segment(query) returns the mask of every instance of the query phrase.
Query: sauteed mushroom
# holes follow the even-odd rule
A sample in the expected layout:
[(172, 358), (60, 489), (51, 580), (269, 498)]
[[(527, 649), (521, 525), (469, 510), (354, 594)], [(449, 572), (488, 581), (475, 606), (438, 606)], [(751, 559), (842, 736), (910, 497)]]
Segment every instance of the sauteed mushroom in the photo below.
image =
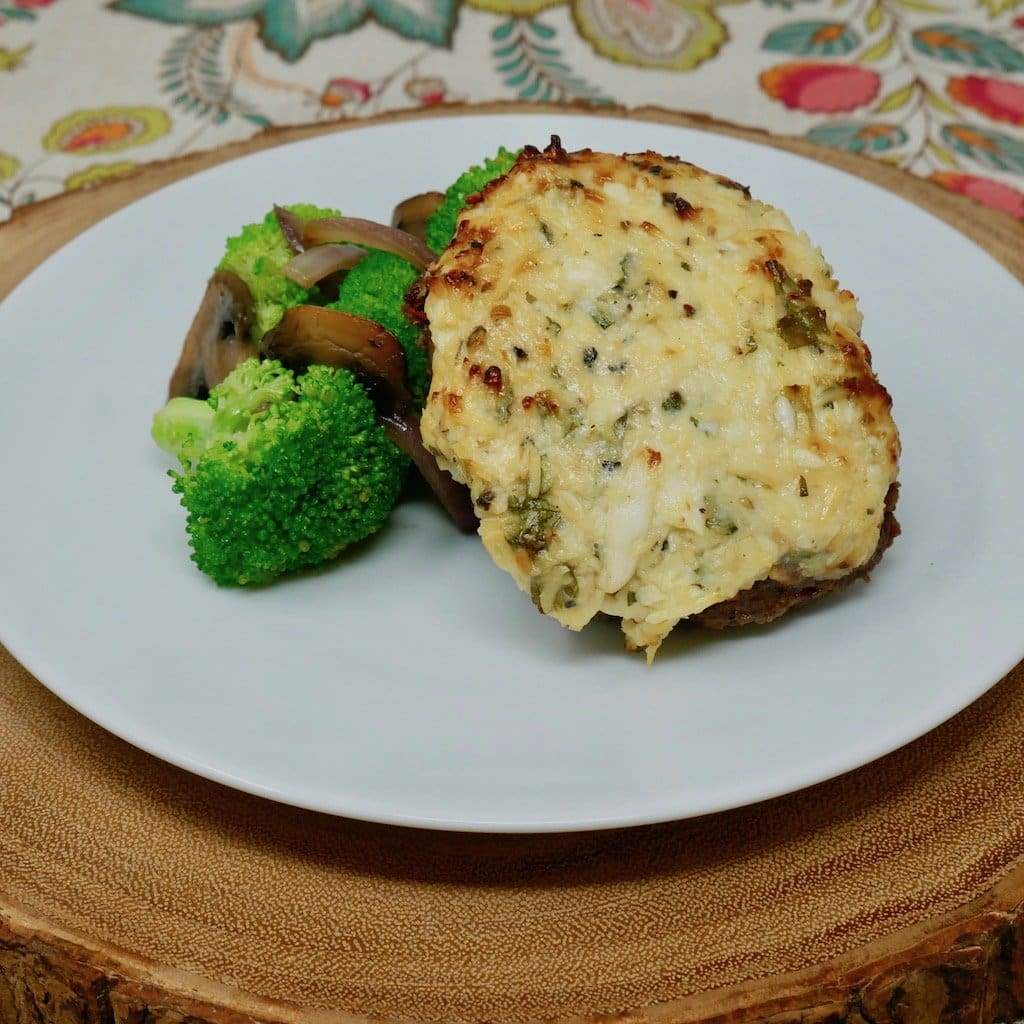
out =
[(380, 382), (386, 387), (390, 404), (406, 404), (410, 399), (404, 383), (405, 359), (403, 350), (393, 335), (374, 321), (345, 312), (308, 305), (300, 305), (287, 310), (279, 324), (264, 336), (263, 349), (266, 357), (280, 360), (284, 365), (299, 371), (313, 364), (342, 367)]
[(427, 222), (444, 198), (444, 193), (431, 191), (413, 196), (396, 205), (393, 212), (391, 223), (393, 227), (407, 233), (425, 243)]
[(250, 339), (250, 328), (253, 321), (253, 304), (249, 289), (241, 278), (229, 271), (218, 271), (210, 278), (202, 301), (184, 341), (180, 357), (169, 382), (168, 398), (185, 397), (203, 398), (241, 362), (256, 355), (257, 351)]

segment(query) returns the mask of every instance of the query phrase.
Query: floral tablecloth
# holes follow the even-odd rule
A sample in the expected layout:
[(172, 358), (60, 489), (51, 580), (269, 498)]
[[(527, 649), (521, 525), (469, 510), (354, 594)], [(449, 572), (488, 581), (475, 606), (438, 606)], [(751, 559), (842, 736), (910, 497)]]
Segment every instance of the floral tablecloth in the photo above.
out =
[(458, 101), (514, 99), (658, 106), (694, 112), (869, 154), (1024, 220), (1024, 0), (112, 0), (0, 0), (0, 219), (17, 206), (129, 172), (140, 164), (247, 137), (270, 126), (365, 116), (388, 110)]

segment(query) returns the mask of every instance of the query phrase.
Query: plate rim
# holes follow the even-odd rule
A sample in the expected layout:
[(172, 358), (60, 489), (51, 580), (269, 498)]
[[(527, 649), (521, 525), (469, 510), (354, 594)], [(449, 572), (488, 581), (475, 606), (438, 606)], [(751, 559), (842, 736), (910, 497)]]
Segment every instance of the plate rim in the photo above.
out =
[[(864, 767), (913, 742), (964, 710), (1011, 672), (1024, 655), (1024, 646), (1005, 663), (1003, 659), (992, 659), (999, 667), (978, 673), (976, 678), (989, 680), (958, 691), (957, 700), (947, 702), (931, 714), (923, 714), (898, 731), (900, 736), (859, 748), (859, 755), (821, 770), (822, 759), (812, 761), (820, 769), (793, 773), (797, 778), (770, 786), (744, 786), (749, 796), (719, 796), (682, 813), (669, 807), (666, 797), (652, 802), (664, 809), (575, 820), (553, 820), (541, 822), (467, 821), (454, 818), (382, 811), (380, 807), (347, 799), (343, 810), (320, 801), (299, 798), (293, 785), (290, 794), (272, 786), (238, 776), (201, 760), (175, 752), (173, 744), (163, 745), (147, 729), (132, 731), (126, 721), (118, 724), (116, 714), (96, 713), (74, 695), (76, 687), (64, 685), (66, 673), (47, 665), (47, 649), (27, 650), (33, 645), (9, 641), (9, 621), (0, 619), (0, 643), (45, 688), (92, 723), (147, 754), (203, 778), (264, 799), (325, 814), (388, 825), (444, 831), (496, 834), (532, 834), (600, 831), (688, 819), (748, 806), (818, 785)], [(840, 166), (825, 163), (761, 139), (750, 139), (714, 129), (716, 124), (672, 124), (656, 118), (619, 111), (574, 109), (542, 110), (517, 109), (479, 110), (471, 108), (442, 114), (444, 120), (571, 116), (583, 119), (614, 120), (630, 123), (642, 121), (667, 129), (729, 138), (740, 144), (771, 150), (819, 169), (840, 173), (905, 204), (928, 216), (980, 252), (984, 258), (1013, 280), (1015, 275), (981, 245), (924, 206)], [(346, 124), (340, 130), (282, 142), (249, 154), (240, 154), (198, 172), (172, 181), (125, 204), (80, 232), (42, 260), (11, 289), (12, 296), (60, 254), (119, 214), (169, 189), (279, 149), (316, 144), (324, 138), (396, 126), (403, 118), (384, 115), (367, 123)], [(432, 120), (416, 110), (408, 120)]]

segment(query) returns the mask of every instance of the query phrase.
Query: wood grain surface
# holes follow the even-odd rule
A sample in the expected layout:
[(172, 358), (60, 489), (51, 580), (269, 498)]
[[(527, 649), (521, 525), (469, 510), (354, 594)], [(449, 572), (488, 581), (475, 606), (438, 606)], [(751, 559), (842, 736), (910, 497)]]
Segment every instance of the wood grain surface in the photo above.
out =
[[(233, 1024), (250, 1021), (320, 1024), (357, 1021), (610, 1022), (772, 1021), (865, 1024), (1007, 1020), (1024, 1013), (1024, 667), (949, 724), (867, 768), (793, 796), (704, 819), (614, 833), (537, 837), (463, 836), (372, 826), (276, 805), (184, 774), (124, 744), (78, 716), (0, 650), (0, 1024)], [(280, 142), (346, 126), (286, 130), (223, 150), (146, 168), (133, 177), (26, 209), (1, 231), (0, 295), (58, 246), (123, 204), (205, 166)], [(873, 180), (944, 217), (1024, 279), (1024, 228), (883, 164), (658, 111), (630, 115), (740, 135), (801, 152)]]

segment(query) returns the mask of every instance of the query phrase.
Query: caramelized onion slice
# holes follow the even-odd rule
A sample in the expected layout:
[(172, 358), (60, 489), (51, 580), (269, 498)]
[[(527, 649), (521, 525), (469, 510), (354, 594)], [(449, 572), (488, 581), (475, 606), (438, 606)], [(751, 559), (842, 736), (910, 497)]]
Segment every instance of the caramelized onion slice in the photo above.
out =
[(303, 225), (301, 220), (294, 214), (275, 203), (273, 211), (286, 241), (293, 252), (297, 254), (302, 252), (304, 248), (303, 237)]
[(411, 459), (438, 500), (448, 513), (459, 530), (466, 533), (475, 533), (478, 525), (469, 489), (457, 481), (445, 470), (440, 467), (435, 458), (424, 446), (420, 430), (419, 417), (410, 408), (402, 412), (386, 413), (382, 418), (388, 436)]
[(392, 226), (425, 242), (427, 222), (444, 199), (444, 193), (432, 191), (413, 196), (396, 205), (394, 209), (391, 222)]
[(387, 389), (390, 407), (401, 407), (410, 400), (404, 381), (405, 369), (405, 353), (392, 334), (375, 322), (349, 313), (308, 305), (300, 305), (286, 310), (279, 324), (263, 337), (263, 351), (267, 358), (277, 359), (292, 369), (301, 370), (313, 364), (343, 368), (366, 375), (381, 383)]
[(403, 231), (371, 221), (358, 218), (333, 217), (308, 221), (305, 225), (303, 240), (306, 248), (332, 242), (349, 242), (392, 253), (408, 261), (421, 271), (434, 260), (434, 253), (419, 239)]
[(253, 301), (248, 287), (238, 275), (228, 271), (218, 271), (210, 278), (202, 301), (185, 338), (180, 356), (169, 383), (168, 397), (204, 397), (242, 361), (257, 355), (257, 351), (250, 339), (250, 331), (253, 320)]
[(367, 251), (357, 246), (330, 243), (310, 248), (298, 253), (281, 269), (283, 275), (303, 287), (310, 288), (326, 277), (341, 270), (350, 269), (367, 256)]

